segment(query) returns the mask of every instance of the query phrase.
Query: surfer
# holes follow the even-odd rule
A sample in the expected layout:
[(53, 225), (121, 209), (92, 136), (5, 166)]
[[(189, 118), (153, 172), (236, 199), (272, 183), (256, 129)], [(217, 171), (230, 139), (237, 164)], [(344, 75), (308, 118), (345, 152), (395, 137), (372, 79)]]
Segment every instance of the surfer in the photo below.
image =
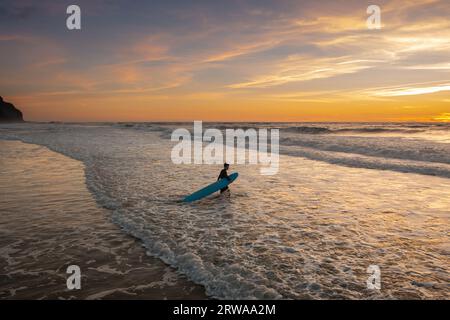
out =
[(224, 169), (220, 172), (219, 176), (215, 182), (199, 190), (184, 198), (182, 202), (191, 202), (199, 200), (220, 190), (221, 195), (224, 191), (229, 198), (230, 195), (229, 189), (227, 186), (237, 179), (239, 173), (235, 172), (228, 175), (227, 170), (229, 169), (229, 165), (226, 163), (224, 163)]
[[(229, 176), (228, 175), (227, 170), (229, 169), (229, 165), (228, 163), (224, 163), (224, 169), (222, 169), (219, 175), (217, 180), (226, 179), (230, 181), (231, 180)], [(225, 188), (220, 189), (220, 193), (222, 194), (223, 192), (228, 191), (229, 193), (229, 189), (227, 185)]]

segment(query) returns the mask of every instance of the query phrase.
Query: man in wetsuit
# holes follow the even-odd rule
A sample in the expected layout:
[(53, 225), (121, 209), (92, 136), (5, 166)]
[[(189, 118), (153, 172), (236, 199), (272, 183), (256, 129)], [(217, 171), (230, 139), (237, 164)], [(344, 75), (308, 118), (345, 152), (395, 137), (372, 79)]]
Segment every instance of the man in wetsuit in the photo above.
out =
[[(229, 167), (229, 165), (228, 163), (224, 163), (224, 169), (222, 169), (219, 175), (217, 180), (226, 179), (230, 180), (229, 176), (228, 175), (227, 171)], [(221, 189), (220, 192), (221, 194), (229, 189), (227, 185), (226, 187)]]

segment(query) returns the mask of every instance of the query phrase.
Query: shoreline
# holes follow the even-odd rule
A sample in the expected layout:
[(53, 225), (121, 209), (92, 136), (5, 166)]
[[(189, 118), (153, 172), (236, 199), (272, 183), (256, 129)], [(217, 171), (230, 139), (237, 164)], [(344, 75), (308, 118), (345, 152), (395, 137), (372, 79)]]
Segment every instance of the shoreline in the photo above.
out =
[[(82, 165), (83, 190), (88, 189), (97, 206), (108, 209), (110, 221), (138, 239), (150, 254), (175, 268), (203, 287), (209, 297), (229, 299), (264, 299), (281, 297), (295, 299), (428, 299), (445, 295), (445, 236), (448, 180), (438, 177), (342, 166), (295, 156), (280, 156), (282, 169), (276, 177), (268, 179), (260, 175), (257, 166), (236, 166), (232, 169), (242, 173), (238, 184), (233, 187), (234, 196), (228, 201), (208, 200), (191, 205), (181, 205), (177, 200), (188, 190), (195, 189), (209, 179), (214, 179), (215, 167), (193, 166), (174, 166), (169, 160), (171, 145), (159, 132), (102, 126), (26, 127), (1, 131), (4, 140), (15, 139), (47, 148), (72, 159)], [(367, 265), (381, 265), (383, 272), (383, 291), (376, 292), (365, 290)], [(107, 298), (113, 295), (131, 296), (119, 282), (114, 282), (114, 289), (87, 296), (93, 298)], [(125, 271), (100, 268), (99, 272), (123, 275)], [(407, 264), (416, 271), (413, 275), (405, 271)], [(23, 166), (32, 171), (35, 164), (31, 162)], [(83, 203), (83, 197), (76, 196), (77, 202)], [(381, 138), (376, 141), (383, 145), (385, 139)], [(435, 252), (430, 260), (429, 251)], [(294, 177), (309, 177), (300, 180)], [(253, 199), (262, 199), (257, 204)]]
[[(82, 163), (40, 145), (11, 140), (0, 140), (4, 154), (5, 165), (0, 172), (3, 187), (0, 192), (4, 195), (0, 201), (5, 211), (0, 218), (0, 229), (5, 236), (0, 241), (0, 268), (1, 272), (0, 299), (207, 299), (203, 287), (193, 283), (174, 269), (155, 257), (148, 256), (145, 249), (139, 240), (127, 234), (110, 220), (110, 212), (104, 208), (100, 208), (87, 188)], [(70, 274), (66, 273), (67, 266), (75, 264), (80, 266), (81, 272), (81, 290), (67, 290), (66, 281)]]

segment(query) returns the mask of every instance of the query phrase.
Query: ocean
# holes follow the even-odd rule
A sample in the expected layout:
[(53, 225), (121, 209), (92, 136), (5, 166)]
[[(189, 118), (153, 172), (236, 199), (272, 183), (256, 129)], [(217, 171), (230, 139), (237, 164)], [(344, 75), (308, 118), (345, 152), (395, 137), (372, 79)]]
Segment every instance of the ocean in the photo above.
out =
[[(204, 287), (205, 292), (210, 298), (227, 299), (449, 299), (450, 212), (450, 123), (206, 123), (204, 127), (222, 130), (229, 128), (276, 128), (280, 130), (280, 160), (278, 173), (271, 176), (261, 176), (258, 165), (232, 164), (230, 170), (239, 172), (239, 179), (231, 185), (231, 197), (213, 196), (202, 201), (187, 204), (179, 201), (186, 195), (214, 181), (221, 169), (221, 165), (189, 164), (172, 164), (171, 151), (175, 143), (169, 138), (175, 128), (191, 128), (193, 123), (26, 123), (0, 125), (0, 140), (16, 140), (42, 146), (80, 162), (84, 167), (85, 182), (97, 206), (110, 212), (109, 219), (125, 233), (138, 239), (148, 254), (171, 266), (191, 281)], [(381, 272), (381, 290), (367, 289), (368, 267), (377, 265)], [(84, 205), (81, 198), (80, 203), (70, 202), (73, 207)], [(19, 204), (15, 209), (19, 215), (21, 208)]]

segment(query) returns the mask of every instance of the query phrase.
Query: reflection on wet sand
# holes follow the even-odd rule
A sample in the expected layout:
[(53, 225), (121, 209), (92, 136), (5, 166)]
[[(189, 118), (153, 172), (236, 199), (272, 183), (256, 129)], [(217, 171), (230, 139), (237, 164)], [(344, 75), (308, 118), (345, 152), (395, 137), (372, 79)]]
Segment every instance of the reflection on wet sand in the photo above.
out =
[[(158, 259), (147, 256), (140, 242), (124, 233), (108, 220), (109, 211), (99, 208), (86, 188), (83, 167), (81, 163), (51, 151), (44, 147), (13, 141), (0, 141), (1, 158), (0, 175), (0, 235), (0, 299), (165, 299), (182, 299), (205, 298), (203, 288), (188, 281)], [(81, 268), (81, 290), (68, 290), (66, 284), (66, 268), (73, 263)]]

